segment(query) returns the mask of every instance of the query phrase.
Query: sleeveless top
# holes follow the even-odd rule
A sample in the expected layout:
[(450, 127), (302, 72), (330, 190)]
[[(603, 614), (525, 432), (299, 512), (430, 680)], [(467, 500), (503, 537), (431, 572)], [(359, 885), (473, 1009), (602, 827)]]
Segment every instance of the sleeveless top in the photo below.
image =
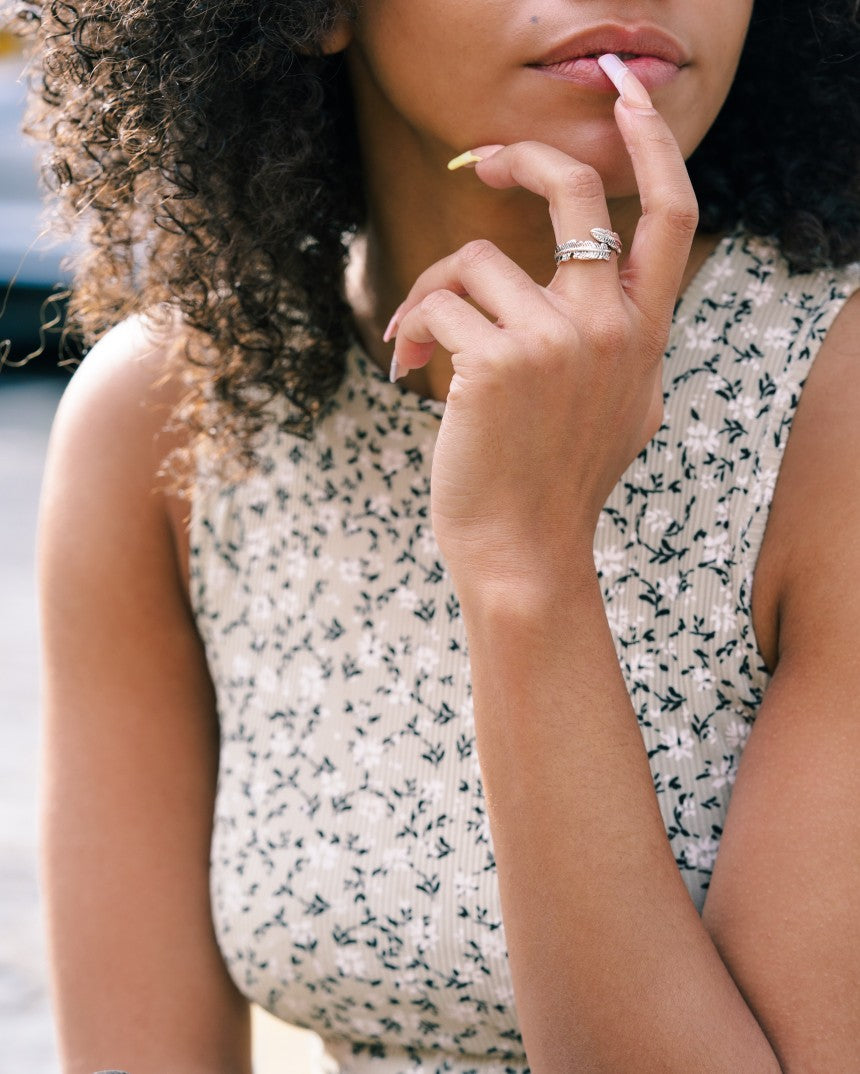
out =
[[(191, 536), (192, 600), (217, 694), (221, 731), (221, 756), (211, 856), (212, 909), (218, 942), (232, 977), (248, 997), (291, 1023), (317, 1030), (345, 1071), (366, 1074), (521, 1074), (528, 1069), (517, 1027), (492, 848), (476, 753), (466, 640), (457, 600), (432, 533), (429, 515), (430, 467), (443, 405), (393, 385), (356, 346), (348, 355), (346, 379), (308, 442), (272, 428), (260, 446), (260, 467), (248, 480), (226, 487), (201, 476), (194, 503)], [(697, 908), (703, 904), (739, 759), (768, 680), (751, 621), (751, 584), (777, 475), (802, 385), (827, 329), (860, 279), (854, 270), (791, 275), (770, 244), (736, 235), (723, 239), (678, 302), (665, 358), (665, 425), (622, 477), (602, 513), (593, 549), (617, 651), (653, 771), (654, 787), (677, 863)]]

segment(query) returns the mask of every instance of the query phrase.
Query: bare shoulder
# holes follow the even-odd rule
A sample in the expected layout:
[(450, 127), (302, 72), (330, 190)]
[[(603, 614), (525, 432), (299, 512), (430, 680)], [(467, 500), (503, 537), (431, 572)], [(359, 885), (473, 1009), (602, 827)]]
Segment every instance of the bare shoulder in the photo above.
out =
[(154, 324), (141, 316), (124, 321), (104, 336), (89, 353), (73, 377), (63, 397), (58, 412), (54, 436), (62, 441), (63, 452), (87, 453), (90, 449), (105, 446), (105, 437), (111, 446), (110, 461), (115, 465), (129, 464), (136, 469), (147, 466), (167, 448), (174, 446), (167, 428), (174, 408), (181, 398), (181, 381), (169, 357), (177, 334), (168, 327)]
[(159, 518), (167, 519), (174, 554), (184, 560), (183, 521), (188, 509), (179, 497), (172, 495), (166, 481), (159, 476), (164, 459), (182, 445), (180, 432), (170, 420), (183, 394), (182, 381), (170, 357), (177, 332), (137, 316), (112, 329), (88, 354), (70, 382), (59, 407), (52, 432), (43, 493), (43, 523), (60, 525), (66, 541), (99, 528), (107, 540), (109, 533), (129, 532), (134, 524), (157, 526)]

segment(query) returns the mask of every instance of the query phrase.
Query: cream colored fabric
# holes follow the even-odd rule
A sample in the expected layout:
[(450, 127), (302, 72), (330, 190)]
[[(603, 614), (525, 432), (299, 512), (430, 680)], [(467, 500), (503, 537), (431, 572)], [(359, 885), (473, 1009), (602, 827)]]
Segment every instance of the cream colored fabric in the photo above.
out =
[[(524, 1071), (475, 743), (466, 644), (458, 604), (433, 537), (429, 517), (430, 465), (443, 404), (422, 400), (386, 379), (356, 347), (348, 356), (346, 380), (310, 442), (271, 431), (257, 476), (226, 489), (202, 480), (195, 500), (191, 544), (193, 601), (217, 691), (222, 730), (221, 768), (212, 853), (212, 911), (223, 956), (242, 991), (281, 1017), (319, 1031), (347, 1070), (381, 1074)], [(665, 360), (665, 427), (625, 474), (602, 514), (594, 550), (620, 659), (651, 761), (656, 791), (678, 866), (697, 907), (704, 899), (738, 762), (767, 681), (750, 620), (750, 588), (779, 465), (803, 381), (827, 328), (859, 279), (851, 272), (791, 276), (768, 244), (734, 237), (723, 240), (679, 303)]]

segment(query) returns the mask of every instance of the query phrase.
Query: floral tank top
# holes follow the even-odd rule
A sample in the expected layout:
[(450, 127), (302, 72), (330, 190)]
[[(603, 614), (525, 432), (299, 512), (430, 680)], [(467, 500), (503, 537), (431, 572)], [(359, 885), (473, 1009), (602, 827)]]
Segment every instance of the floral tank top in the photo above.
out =
[[(429, 513), (430, 468), (444, 403), (423, 399), (387, 379), (356, 346), (348, 355), (346, 379), (309, 441), (271, 430), (260, 447), (260, 467), (248, 480), (226, 487), (201, 477), (195, 496), (191, 537), (192, 599), (217, 694), (221, 728), (220, 768), (211, 856), (211, 897), (217, 939), (230, 972), (243, 993), (283, 1019), (317, 1031), (346, 1074), (521, 1074), (528, 1069), (517, 1026), (493, 854), (476, 751), (466, 640), (457, 599), (433, 536)], [(665, 357), (665, 425), (622, 477), (602, 514), (593, 547), (610, 627), (653, 771), (654, 788), (677, 864), (697, 908), (704, 900), (740, 755), (769, 679), (751, 625), (751, 584), (781, 458), (805, 378), (825, 333), (860, 278), (852, 271), (793, 274), (765, 241), (733, 236), (723, 239), (678, 303)]]

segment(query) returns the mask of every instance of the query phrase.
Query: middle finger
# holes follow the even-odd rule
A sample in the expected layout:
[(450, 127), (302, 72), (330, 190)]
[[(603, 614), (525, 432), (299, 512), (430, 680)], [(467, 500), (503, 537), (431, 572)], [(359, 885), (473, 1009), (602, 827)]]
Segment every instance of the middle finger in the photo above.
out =
[[(597, 171), (556, 148), (537, 142), (518, 142), (502, 148), (478, 164), (476, 169), (482, 182), (493, 188), (504, 189), (519, 186), (546, 198), (557, 244), (574, 240), (593, 241), (592, 228), (611, 229), (603, 183)], [(595, 261), (587, 265), (565, 262), (560, 265), (549, 287), (558, 294), (579, 300), (621, 292), (616, 262), (618, 257), (613, 251), (607, 261)], [(476, 149), (475, 154), (480, 157), (482, 150)]]

